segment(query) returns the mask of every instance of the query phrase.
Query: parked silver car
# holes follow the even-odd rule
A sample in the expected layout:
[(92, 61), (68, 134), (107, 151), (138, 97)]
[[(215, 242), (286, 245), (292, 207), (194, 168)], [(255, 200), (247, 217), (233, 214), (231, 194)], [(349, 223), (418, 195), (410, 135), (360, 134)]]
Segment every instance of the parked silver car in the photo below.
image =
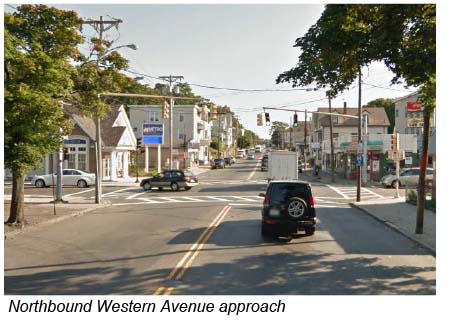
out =
[[(420, 168), (409, 168), (411, 169), (406, 169), (401, 172), (398, 178), (398, 182), (399, 186), (405, 186), (414, 187), (418, 185), (420, 170)], [(384, 176), (381, 180), (382, 185), (394, 188), (397, 180), (396, 174), (391, 174)], [(427, 168), (426, 175), (426, 180), (433, 180), (433, 168)]]
[[(62, 172), (62, 184), (65, 186), (76, 186), (82, 188), (90, 186), (95, 184), (95, 174), (91, 173), (87, 173), (83, 171), (74, 169), (64, 169)], [(40, 175), (35, 175), (31, 181), (31, 184), (35, 185), (35, 187), (40, 188), (58, 184), (57, 183), (57, 175), (55, 172), (54, 174)], [(52, 180), (52, 176), (55, 178)]]

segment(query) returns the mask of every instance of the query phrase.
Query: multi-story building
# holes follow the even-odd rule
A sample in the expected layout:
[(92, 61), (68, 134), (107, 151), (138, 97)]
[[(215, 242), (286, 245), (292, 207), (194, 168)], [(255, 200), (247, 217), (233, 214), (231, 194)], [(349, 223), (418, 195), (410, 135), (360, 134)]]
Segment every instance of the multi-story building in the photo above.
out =
[[(413, 134), (417, 135), (417, 146), (418, 154), (421, 155), (423, 134), (423, 107), (417, 102), (418, 94), (419, 93), (415, 92), (405, 96), (394, 100), (395, 106), (395, 128), (397, 133), (402, 134)], [(430, 119), (430, 139), (429, 141), (431, 149), (429, 152), (429, 162), (431, 166), (434, 154), (435, 156), (435, 145), (436, 139), (435, 114)]]
[[(211, 140), (211, 123), (209, 120), (209, 110), (206, 106), (190, 105), (175, 105), (173, 108), (173, 158), (178, 159), (180, 168), (185, 167), (189, 167), (198, 164), (205, 164), (209, 163), (209, 147)], [(150, 145), (143, 145), (145, 151), (141, 155), (141, 161), (145, 161), (142, 165), (147, 172), (149, 167), (168, 166), (170, 154), (170, 142), (169, 119), (162, 119), (162, 105), (129, 105), (129, 113), (130, 119), (136, 138), (142, 138), (142, 124), (149, 123), (163, 124), (163, 137), (160, 150), (156, 144)], [(157, 162), (160, 156), (160, 163)]]
[(233, 122), (232, 113), (228, 113), (224, 114), (218, 114), (217, 119), (213, 121), (212, 128), (212, 136), (220, 137), (220, 143), (226, 148), (231, 148), (234, 144), (234, 137)]

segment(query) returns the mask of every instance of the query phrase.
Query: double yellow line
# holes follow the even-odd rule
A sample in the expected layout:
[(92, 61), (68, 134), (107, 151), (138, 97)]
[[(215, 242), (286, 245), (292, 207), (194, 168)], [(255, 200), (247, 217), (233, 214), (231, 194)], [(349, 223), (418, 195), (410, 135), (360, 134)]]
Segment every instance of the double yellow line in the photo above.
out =
[[(199, 252), (221, 222), (230, 210), (233, 207), (226, 205), (199, 237), (189, 250), (177, 264), (169, 274), (165, 280), (180, 280), (193, 261), (199, 253)], [(163, 295), (170, 295), (174, 288), (161, 286), (154, 293), (154, 295), (160, 295), (163, 291)]]

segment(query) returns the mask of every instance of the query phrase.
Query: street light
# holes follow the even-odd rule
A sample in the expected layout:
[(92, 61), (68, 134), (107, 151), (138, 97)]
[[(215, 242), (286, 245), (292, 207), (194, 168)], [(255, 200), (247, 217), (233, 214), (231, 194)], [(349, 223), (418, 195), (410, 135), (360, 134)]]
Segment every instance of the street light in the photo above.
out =
[[(102, 203), (102, 188), (101, 184), (102, 184), (101, 178), (102, 162), (102, 154), (101, 135), (100, 118), (101, 117), (97, 116), (95, 122), (96, 130), (95, 153), (96, 166), (95, 173), (96, 177), (95, 178), (95, 199), (96, 203)], [(98, 51), (98, 57), (96, 62), (99, 69), (101, 58), (105, 56), (114, 50), (117, 49), (126, 47), (137, 51), (137, 46), (133, 44), (129, 44), (127, 45), (123, 45), (115, 47), (104, 52)], [(100, 98), (100, 95), (97, 96)]]

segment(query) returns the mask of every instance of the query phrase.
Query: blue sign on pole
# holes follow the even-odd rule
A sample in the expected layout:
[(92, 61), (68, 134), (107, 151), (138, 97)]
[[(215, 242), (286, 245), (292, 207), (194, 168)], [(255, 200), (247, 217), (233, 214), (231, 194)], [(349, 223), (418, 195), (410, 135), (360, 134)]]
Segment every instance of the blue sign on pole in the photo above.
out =
[(145, 144), (162, 144), (163, 130), (163, 124), (151, 123), (145, 123), (143, 124), (142, 135), (142, 143)]
[(361, 156), (357, 156), (356, 161), (356, 166), (363, 166), (363, 157)]

